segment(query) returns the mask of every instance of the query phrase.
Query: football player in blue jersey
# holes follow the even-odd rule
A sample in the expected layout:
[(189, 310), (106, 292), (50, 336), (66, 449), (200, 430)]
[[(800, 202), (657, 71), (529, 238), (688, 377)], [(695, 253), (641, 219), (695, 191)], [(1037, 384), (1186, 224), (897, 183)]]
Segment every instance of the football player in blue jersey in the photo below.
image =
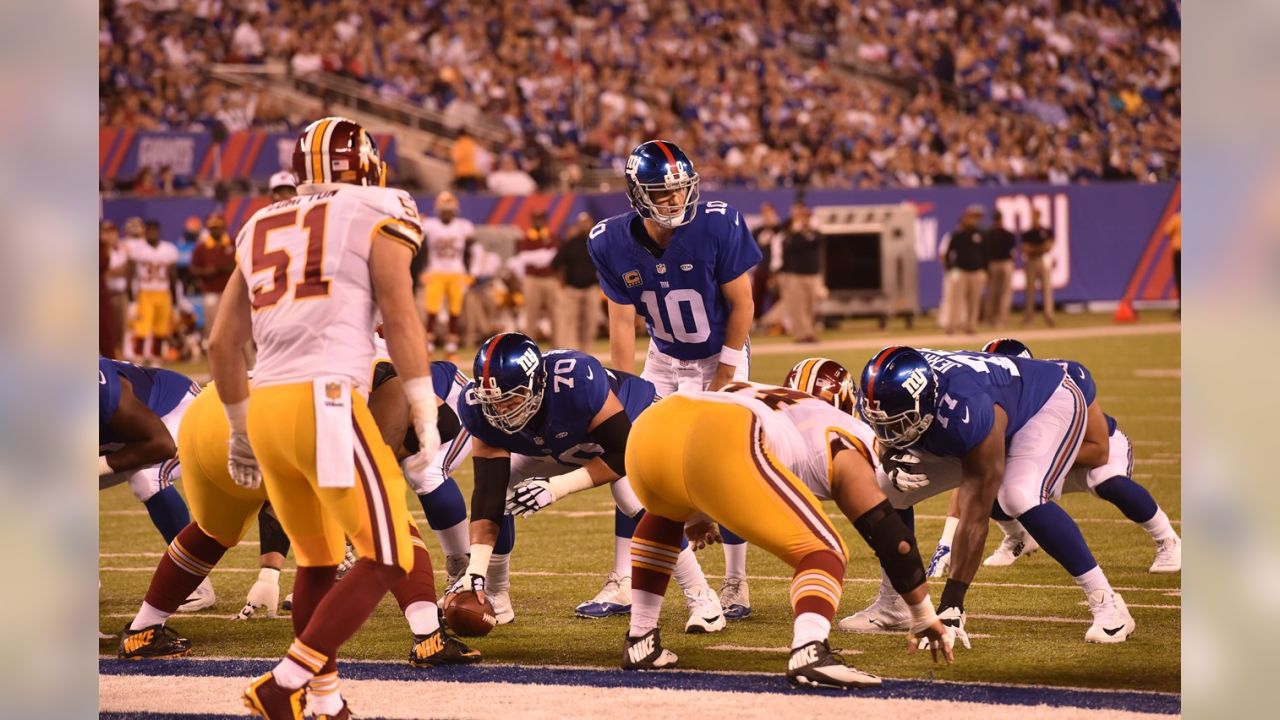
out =
[[(629, 518), (639, 516), (642, 509), (623, 476), (626, 445), (632, 420), (657, 400), (654, 385), (634, 375), (606, 369), (596, 358), (576, 350), (556, 350), (543, 354), (532, 339), (520, 333), (502, 333), (487, 340), (479, 349), (474, 364), (474, 380), (467, 385), (458, 412), (463, 428), (471, 433), (475, 485), (472, 498), (471, 555), (467, 571), (448, 591), (471, 590), (488, 593), (500, 625), (515, 619), (509, 595), (509, 558), (515, 535), (510, 515), (530, 515), (573, 493), (609, 483), (620, 511)], [(724, 628), (725, 620), (717, 596), (711, 591), (693, 552), (686, 547), (679, 555), (675, 575), (685, 594), (690, 613), (686, 632), (714, 632)], [(623, 551), (615, 544), (615, 568), (609, 579), (618, 587), (626, 580), (628, 592), (616, 595), (614, 614), (629, 612), (630, 542)]]
[[(1088, 458), (1083, 447), (1075, 468), (1084, 467), (1084, 472), (1071, 472), (1063, 492), (1087, 492), (1112, 504), (1128, 519), (1142, 527), (1155, 543), (1155, 558), (1149, 569), (1149, 573), (1175, 573), (1181, 570), (1181, 542), (1168, 517), (1147, 489), (1132, 479), (1133, 451), (1131, 442), (1114, 417), (1103, 412), (1097, 400), (1096, 384), (1090, 371), (1083, 364), (1069, 360), (1054, 359), (1072, 378), (1090, 400), (1086, 444), (1092, 434), (1106, 441), (1093, 443), (1097, 447)], [(1039, 548), (1016, 520), (998, 520), (998, 524), (1006, 534), (1000, 546), (983, 564), (990, 566), (1007, 566), (1028, 553), (1024, 548)], [(1012, 338), (996, 338), (987, 343), (982, 352), (1032, 358), (1032, 353), (1024, 343)]]
[[(187, 506), (173, 483), (181, 476), (175, 441), (179, 424), (187, 406), (201, 389), (187, 377), (169, 370), (141, 367), (99, 356), (99, 456), (100, 490), (128, 481), (133, 493), (145, 506), (153, 523), (168, 545), (190, 521)], [(212, 606), (217, 600), (214, 591), (207, 578), (179, 609), (184, 612), (192, 612)]]
[[(762, 260), (762, 253), (739, 212), (722, 201), (699, 202), (699, 177), (689, 157), (672, 142), (653, 139), (632, 150), (625, 168), (626, 190), (633, 211), (601, 221), (590, 231), (588, 247), (608, 303), (611, 363), (623, 372), (634, 372), (636, 313), (644, 318), (650, 339), (642, 377), (654, 384), (663, 397), (681, 389), (716, 390), (735, 380), (749, 379), (749, 332), (755, 310), (748, 271)], [(732, 532), (725, 532), (726, 579), (720, 594), (729, 619), (745, 618), (751, 612), (746, 582), (746, 544)]]
[(1094, 622), (1085, 634), (1086, 642), (1123, 643), (1136, 626), (1121, 596), (1112, 589), (1073, 520), (1055, 503), (1086, 436), (1088, 398), (1061, 366), (1051, 362), (973, 352), (952, 352), (894, 346), (880, 351), (867, 364), (862, 373), (858, 410), (883, 445), (896, 450), (916, 449), (943, 458), (960, 458), (960, 474), (957, 496), (959, 518), (952, 550), (951, 571), (940, 601), (939, 618), (963, 629), (965, 594), (979, 564), (991, 516), (1018, 519), (1040, 546), (1070, 573), (1085, 594)]

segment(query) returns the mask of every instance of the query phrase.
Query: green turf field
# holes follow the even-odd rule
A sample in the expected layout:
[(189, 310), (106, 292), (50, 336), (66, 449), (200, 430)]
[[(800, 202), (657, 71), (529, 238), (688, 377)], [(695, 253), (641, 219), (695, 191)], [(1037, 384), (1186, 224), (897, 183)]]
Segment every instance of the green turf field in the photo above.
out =
[[(1122, 592), (1139, 626), (1129, 642), (1113, 646), (1088, 645), (1082, 640), (1090, 618), (1082, 596), (1065, 572), (1040, 552), (1008, 568), (981, 568), (967, 601), (970, 634), (978, 634), (972, 650), (957, 649), (957, 665), (936, 668), (920, 655), (906, 656), (900, 635), (851, 635), (833, 631), (832, 645), (859, 653), (851, 658), (858, 667), (887, 676), (1173, 691), (1180, 690), (1180, 575), (1148, 575), (1154, 548), (1146, 535), (1107, 503), (1085, 495), (1067, 495), (1062, 505), (1076, 518), (1113, 586)], [(626, 619), (575, 620), (571, 608), (594, 595), (612, 564), (612, 505), (608, 490), (598, 489), (569, 498), (535, 518), (519, 520), (511, 586), (517, 621), (473, 642), (491, 662), (615, 666), (619, 659)], [(1135, 445), (1135, 479), (1150, 489), (1180, 531), (1180, 335), (1175, 331), (1137, 336), (1072, 337), (1111, 322), (1102, 316), (1067, 316), (1058, 338), (1027, 341), (1039, 357), (1070, 357), (1086, 364), (1094, 372), (1104, 410), (1117, 418)], [(753, 548), (748, 560), (754, 615), (716, 635), (690, 636), (680, 634), (686, 615), (674, 582), (664, 613), (666, 643), (689, 669), (784, 671), (792, 622), (786, 596), (790, 571), (783, 563)], [(137, 609), (164, 544), (126, 485), (100, 493), (101, 629), (115, 633)], [(277, 656), (287, 647), (293, 633), (283, 618), (229, 622), (256, 576), (256, 543), (234, 548), (212, 576), (220, 602), (200, 617), (178, 616), (169, 623), (193, 641), (196, 656)], [(342, 651), (349, 658), (394, 659), (406, 656), (411, 636), (389, 596), (375, 616)], [(852, 552), (840, 617), (862, 608), (875, 592), (879, 572), (873, 556), (841, 516), (836, 522)], [(808, 354), (830, 355), (857, 372), (874, 350), (835, 351), (820, 345), (802, 352), (773, 353), (768, 346), (784, 340), (761, 339), (753, 359), (752, 380), (779, 383), (792, 364)], [(926, 560), (941, 530), (945, 496), (917, 507), (917, 532)], [(900, 340), (936, 329), (929, 327), (910, 332), (892, 328), (884, 336), (867, 325), (826, 337), (856, 341)], [(699, 554), (715, 588), (724, 566), (719, 547)], [(431, 533), (426, 535), (441, 579), (443, 559)], [(467, 462), (457, 478), (469, 498), (471, 473)], [(999, 531), (993, 525), (987, 551), (998, 543)], [(291, 573), (282, 578), (282, 597), (292, 583)], [(100, 647), (105, 654), (115, 652), (110, 640)], [(416, 497), (409, 504), (421, 516)], [(185, 368), (198, 376), (203, 368)]]

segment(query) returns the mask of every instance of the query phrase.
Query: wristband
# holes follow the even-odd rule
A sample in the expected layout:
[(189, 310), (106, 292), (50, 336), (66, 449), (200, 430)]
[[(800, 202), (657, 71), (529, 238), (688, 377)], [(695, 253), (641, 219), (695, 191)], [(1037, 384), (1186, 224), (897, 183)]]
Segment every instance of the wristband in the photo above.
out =
[(224, 408), (233, 434), (247, 435), (247, 414), (249, 401), (246, 399), (239, 402), (230, 404), (224, 404)]
[(744, 366), (747, 360), (747, 352), (742, 349), (734, 349), (724, 345), (721, 349), (718, 360), (719, 358), (719, 363), (737, 368)]
[(494, 546), (477, 543), (471, 545), (471, 550), (470, 559), (467, 571), (468, 575), (479, 575), (483, 577), (487, 577), (488, 569)]
[(99, 455), (99, 471), (100, 477), (114, 473), (116, 471), (111, 467), (105, 455)]
[(937, 616), (932, 604), (930, 596), (926, 593), (924, 597), (919, 603), (908, 606), (910, 611), (912, 624), (911, 629), (912, 633), (917, 633), (925, 629), (931, 625), (937, 620)]
[(554, 499), (558, 501), (571, 494), (592, 488), (594, 484), (589, 472), (586, 467), (580, 467), (570, 472), (549, 478), (549, 484)]
[(432, 381), (429, 375), (403, 380), (403, 388), (410, 407), (413, 419), (427, 425), (434, 425), (437, 417), (437, 398), (435, 394)]

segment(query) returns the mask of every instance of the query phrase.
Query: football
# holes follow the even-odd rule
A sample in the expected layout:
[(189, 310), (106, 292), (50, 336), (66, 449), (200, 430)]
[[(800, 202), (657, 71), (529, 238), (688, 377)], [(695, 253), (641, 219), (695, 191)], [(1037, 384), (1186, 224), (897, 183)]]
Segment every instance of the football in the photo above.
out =
[(494, 607), (487, 597), (480, 598), (475, 591), (464, 591), (445, 596), (442, 608), (447, 625), (455, 634), (465, 637), (478, 637), (487, 635), (497, 623)]

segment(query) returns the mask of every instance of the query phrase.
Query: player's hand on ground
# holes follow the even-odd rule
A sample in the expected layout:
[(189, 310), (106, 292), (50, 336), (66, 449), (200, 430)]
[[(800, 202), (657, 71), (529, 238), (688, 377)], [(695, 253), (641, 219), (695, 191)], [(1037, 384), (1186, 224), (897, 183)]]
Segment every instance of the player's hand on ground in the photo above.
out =
[(413, 420), (414, 429), (419, 441), (419, 451), (405, 460), (407, 468), (413, 473), (422, 473), (426, 471), (433, 461), (440, 448), (441, 443), (438, 428), (434, 421), (428, 422), (415, 416)]
[(228, 441), (228, 469), (231, 477), (237, 486), (248, 489), (255, 489), (261, 486), (262, 480), (261, 471), (247, 436), (243, 434), (232, 432)]
[[(971, 644), (965, 628), (965, 614), (956, 607), (943, 608), (938, 613), (938, 621), (952, 630), (955, 636), (955, 641), (959, 642), (966, 650), (971, 649)], [(919, 649), (924, 649), (926, 646), (924, 637), (919, 642)]]
[(718, 526), (709, 519), (703, 519), (686, 524), (685, 532), (691, 547), (694, 551), (700, 550), (710, 545), (723, 542)]
[(904, 493), (920, 489), (929, 484), (929, 478), (925, 474), (918, 472), (920, 460), (915, 454), (908, 452), (899, 452), (887, 456), (882, 463), (885, 471), (895, 488), (899, 491)]
[(506, 512), (514, 516), (523, 517), (529, 516), (553, 504), (556, 500), (549, 479), (544, 477), (533, 477), (520, 482), (514, 487), (506, 502)]
[(486, 583), (485, 576), (478, 574), (464, 574), (457, 579), (445, 592), (446, 596), (461, 592), (472, 591), (476, 593), (479, 599), (485, 598), (485, 589)]
[(918, 629), (914, 628), (908, 633), (908, 653), (926, 649), (930, 650), (934, 663), (938, 662), (940, 653), (947, 664), (954, 663), (954, 644), (957, 637), (956, 629), (943, 623), (940, 619), (935, 619), (930, 625)]

